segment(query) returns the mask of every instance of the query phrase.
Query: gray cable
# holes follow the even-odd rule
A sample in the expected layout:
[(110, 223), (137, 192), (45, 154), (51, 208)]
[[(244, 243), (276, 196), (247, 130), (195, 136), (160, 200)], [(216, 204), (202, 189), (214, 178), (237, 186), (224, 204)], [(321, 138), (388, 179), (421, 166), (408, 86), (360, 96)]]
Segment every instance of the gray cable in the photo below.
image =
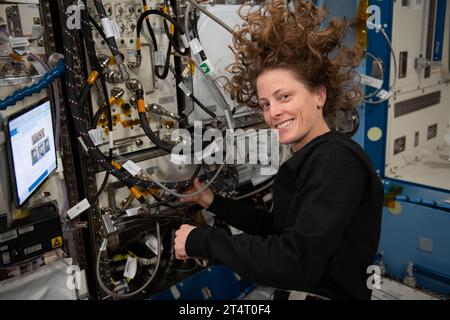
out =
[(233, 197), (232, 199), (237, 200), (239, 200), (247, 198), (264, 190), (268, 188), (273, 185), (274, 181), (275, 180), (271, 180), (270, 182), (263, 186), (259, 188), (258, 189), (243, 195), (237, 197)]
[[(189, 3), (187, 4), (188, 6), (191, 4), (214, 21), (221, 26), (227, 31), (232, 34), (233, 34), (233, 30), (220, 19), (216, 16), (207, 10), (203, 8), (194, 0), (188, 0)], [(185, 32), (187, 33), (187, 30), (189, 30), (185, 28)], [(186, 16), (185, 14), (185, 17), (187, 20)]]
[[(390, 41), (389, 38), (384, 30), (381, 26), (375, 26), (377, 30), (379, 30), (382, 34), (387, 42), (390, 49), (393, 61), (394, 67), (394, 79), (392, 84), (389, 88), (390, 93), (395, 88), (397, 80), (397, 72), (398, 74), (397, 67), (397, 61), (394, 50)], [(387, 98), (376, 101), (368, 101), (368, 103), (373, 104), (380, 104), (385, 102), (385, 101), (389, 100), (390, 96), (388, 94)]]
[[(194, 54), (194, 63), (196, 67), (200, 72), (205, 79), (208, 85), (212, 91), (211, 91), (219, 105), (222, 109), (226, 118), (229, 129), (233, 132), (234, 128), (232, 121), (229, 118), (231, 111), (229, 106), (220, 90), (217, 86), (214, 79), (213, 79), (208, 75), (206, 75), (203, 69), (199, 67), (199, 61), (198, 63), (199, 58), (198, 54)], [(193, 2), (191, 1), (187, 3), (185, 11), (185, 34), (189, 43), (192, 39), (190, 33), (188, 19), (189, 14), (191, 7), (191, 3), (194, 4)], [(198, 9), (203, 12), (205, 11)]]
[(156, 228), (158, 247), (157, 251), (158, 251), (156, 264), (152, 274), (148, 280), (140, 288), (133, 292), (125, 294), (119, 294), (112, 291), (105, 285), (100, 274), (100, 266), (101, 256), (103, 251), (99, 250), (97, 257), (96, 264), (96, 272), (97, 280), (102, 289), (112, 297), (122, 299), (131, 297), (137, 294), (143, 290), (151, 283), (155, 276), (159, 267), (161, 259), (161, 239), (159, 223), (156, 221)]

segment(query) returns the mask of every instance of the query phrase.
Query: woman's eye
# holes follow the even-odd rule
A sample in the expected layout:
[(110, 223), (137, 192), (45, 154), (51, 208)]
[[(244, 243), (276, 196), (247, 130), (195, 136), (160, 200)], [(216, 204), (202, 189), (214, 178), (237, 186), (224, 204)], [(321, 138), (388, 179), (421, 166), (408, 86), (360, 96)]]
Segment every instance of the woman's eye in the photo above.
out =
[(283, 94), (279, 96), (279, 100), (286, 100), (291, 96), (288, 94)]
[(260, 108), (264, 111), (267, 111), (269, 109), (270, 105), (269, 103), (262, 103), (264, 104), (260, 104)]

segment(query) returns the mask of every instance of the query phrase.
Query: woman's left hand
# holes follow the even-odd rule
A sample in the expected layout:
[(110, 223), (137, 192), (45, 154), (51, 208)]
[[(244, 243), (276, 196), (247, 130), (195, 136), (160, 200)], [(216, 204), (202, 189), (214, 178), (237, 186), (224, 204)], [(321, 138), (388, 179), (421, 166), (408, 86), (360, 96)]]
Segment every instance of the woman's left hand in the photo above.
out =
[(180, 227), (175, 233), (174, 245), (175, 255), (176, 258), (181, 260), (185, 260), (189, 258), (186, 253), (185, 246), (187, 237), (192, 230), (196, 228), (196, 227), (190, 225), (184, 224), (180, 226)]

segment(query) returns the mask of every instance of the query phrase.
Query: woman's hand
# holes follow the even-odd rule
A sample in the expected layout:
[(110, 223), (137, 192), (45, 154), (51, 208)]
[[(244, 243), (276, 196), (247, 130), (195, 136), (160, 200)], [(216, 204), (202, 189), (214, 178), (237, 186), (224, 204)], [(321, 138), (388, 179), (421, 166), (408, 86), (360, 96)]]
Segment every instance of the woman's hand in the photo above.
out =
[[(214, 193), (208, 188), (207, 187), (204, 191), (191, 197), (184, 198), (180, 198), (180, 202), (192, 202), (196, 203), (205, 208), (209, 208), (214, 199)], [(200, 182), (198, 178), (196, 178), (192, 187), (190, 187), (184, 194), (188, 194), (196, 192), (201, 189), (202, 189), (204, 185)]]
[(189, 258), (186, 253), (185, 247), (186, 243), (186, 240), (189, 234), (192, 230), (196, 228), (196, 227), (190, 225), (184, 224), (180, 226), (180, 227), (175, 233), (174, 245), (175, 255), (176, 259), (184, 260)]

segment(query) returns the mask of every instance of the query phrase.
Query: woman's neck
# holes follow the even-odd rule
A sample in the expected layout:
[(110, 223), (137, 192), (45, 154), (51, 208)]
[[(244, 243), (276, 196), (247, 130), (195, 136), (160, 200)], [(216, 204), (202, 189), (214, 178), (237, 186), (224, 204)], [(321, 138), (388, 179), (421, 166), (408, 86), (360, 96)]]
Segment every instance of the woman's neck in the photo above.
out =
[(303, 148), (304, 146), (317, 137), (331, 131), (324, 119), (318, 123), (318, 125), (313, 127), (304, 138), (291, 144), (291, 148), (293, 152), (296, 152)]

